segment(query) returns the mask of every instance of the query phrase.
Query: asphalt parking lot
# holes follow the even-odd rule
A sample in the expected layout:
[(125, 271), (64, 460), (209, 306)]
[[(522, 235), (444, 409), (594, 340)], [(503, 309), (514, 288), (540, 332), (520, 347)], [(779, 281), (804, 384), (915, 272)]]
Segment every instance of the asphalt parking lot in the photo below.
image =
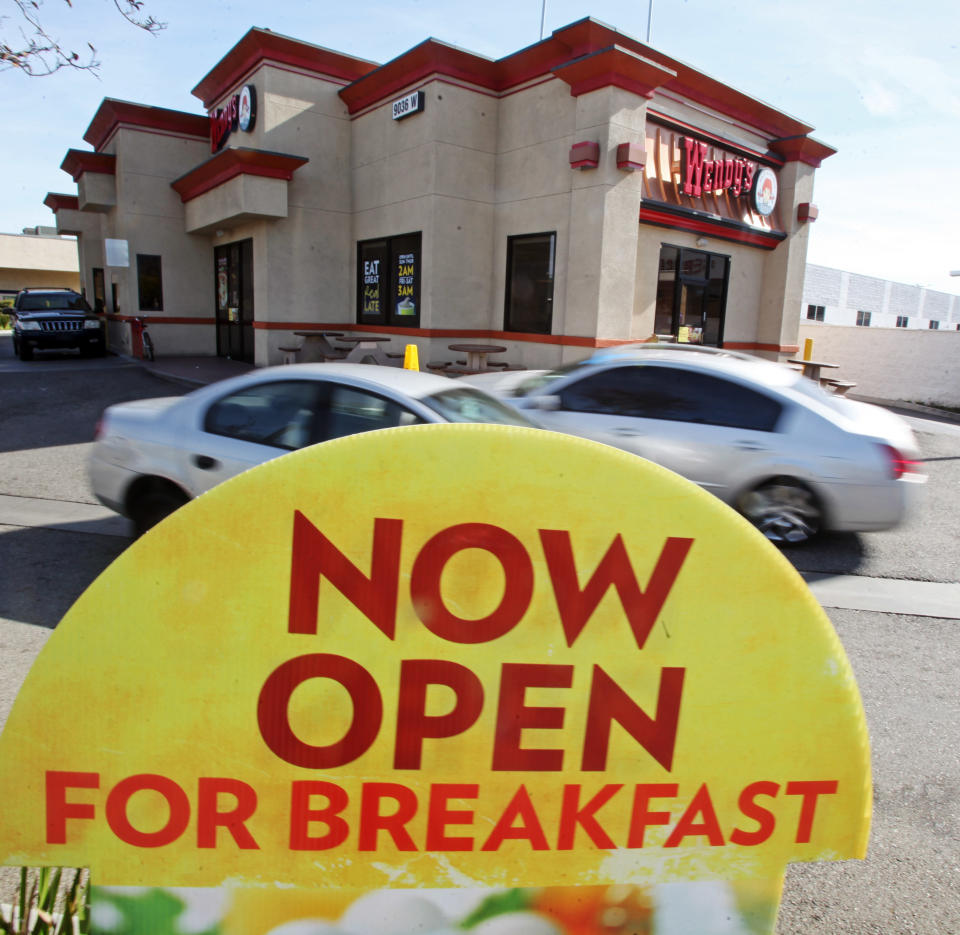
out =
[[(960, 606), (953, 616), (828, 607), (827, 611), (844, 644), (858, 678), (871, 734), (875, 796), (873, 829), (867, 860), (789, 868), (778, 929), (782, 935), (853, 933), (960, 933), (960, 749), (955, 742), (960, 706)], [(0, 724), (7, 714), (26, 671), (66, 609), (129, 542), (122, 521), (97, 513), (86, 479), (85, 460), (98, 414), (111, 402), (187, 391), (119, 358), (85, 361), (66, 358), (21, 364), (9, 355), (9, 338), (0, 337), (0, 560), (5, 573), (0, 593)], [(911, 582), (960, 583), (960, 512), (955, 491), (960, 490), (960, 425), (917, 418), (914, 422), (931, 481), (917, 515), (901, 529), (867, 535), (836, 535), (784, 553), (800, 571)], [(0, 901), (4, 901), (11, 875), (0, 875)], [(41, 508), (46, 502), (59, 519), (45, 522)], [(63, 522), (63, 509), (76, 509), (73, 522)]]

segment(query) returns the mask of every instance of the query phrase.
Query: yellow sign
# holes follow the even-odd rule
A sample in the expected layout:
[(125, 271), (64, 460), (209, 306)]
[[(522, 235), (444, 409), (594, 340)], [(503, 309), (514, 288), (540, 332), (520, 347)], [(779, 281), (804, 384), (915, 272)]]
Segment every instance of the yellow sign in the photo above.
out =
[(382, 888), (520, 887), (666, 885), (688, 881), (779, 881), (789, 861), (863, 857), (871, 802), (868, 739), (855, 681), (838, 638), (795, 570), (758, 532), (716, 499), (670, 472), (618, 450), (566, 436), (511, 427), (460, 424), (411, 427), (344, 438), (263, 464), (191, 502), (130, 548), (88, 589), (52, 634), (19, 695), (0, 742), (0, 863), (90, 866), (97, 884), (205, 887), (283, 885), (360, 892)]

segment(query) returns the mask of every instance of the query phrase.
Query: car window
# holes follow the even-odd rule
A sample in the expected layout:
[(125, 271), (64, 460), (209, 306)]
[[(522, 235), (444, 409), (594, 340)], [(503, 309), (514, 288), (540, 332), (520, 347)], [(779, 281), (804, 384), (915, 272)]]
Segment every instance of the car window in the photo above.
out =
[(553, 370), (536, 374), (524, 380), (511, 390), (511, 395), (518, 397), (531, 395), (551, 383), (556, 381), (574, 371), (588, 365), (586, 361), (578, 361), (564, 365)]
[(28, 293), (21, 296), (18, 305), (18, 311), (67, 310), (74, 310), (87, 311), (89, 307), (84, 298), (76, 293), (64, 292), (62, 293)]
[(327, 440), (373, 430), (420, 423), (425, 421), (402, 405), (377, 394), (361, 389), (331, 383), (328, 388), (328, 401), (318, 425), (318, 440)]
[(651, 364), (609, 368), (586, 376), (564, 388), (560, 394), (561, 408), (566, 410), (724, 426), (762, 431), (774, 431), (782, 410), (781, 404), (765, 394), (724, 378), (685, 369)]
[(313, 442), (315, 434), (315, 422), (321, 388), (319, 382), (298, 380), (253, 385), (224, 397), (211, 405), (206, 414), (204, 430), (211, 433), (288, 450), (298, 449)]
[(422, 398), (421, 402), (436, 412), (449, 422), (472, 422), (517, 425), (531, 427), (532, 423), (517, 412), (493, 398), (472, 388), (466, 387), (453, 388)]

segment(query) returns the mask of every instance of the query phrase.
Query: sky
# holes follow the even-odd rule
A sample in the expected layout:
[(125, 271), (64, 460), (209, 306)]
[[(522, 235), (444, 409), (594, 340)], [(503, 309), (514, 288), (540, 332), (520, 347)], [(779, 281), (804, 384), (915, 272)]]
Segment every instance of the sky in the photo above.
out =
[[(168, 26), (154, 37), (125, 23), (109, 0), (42, 0), (40, 12), (50, 32), (79, 52), (91, 41), (102, 64), (98, 76), (67, 69), (42, 79), (0, 69), (0, 232), (19, 233), (24, 227), (55, 226), (54, 216), (42, 203), (48, 192), (76, 193), (75, 183), (59, 167), (68, 148), (89, 149), (82, 137), (103, 97), (202, 113), (202, 103), (189, 92), (252, 25), (377, 62), (389, 61), (430, 36), (496, 60), (531, 44), (550, 32), (588, 15), (644, 42), (664, 53), (816, 127), (811, 136), (839, 150), (817, 170), (813, 200), (821, 211), (809, 234), (808, 262), (960, 295), (960, 288), (960, 232), (960, 4), (952, 0), (801, 0), (651, 0), (625, 0), (414, 0), (330, 2), (326, 0), (144, 0), (144, 10)], [(21, 23), (13, 0), (0, 0), (0, 33), (12, 44)]]

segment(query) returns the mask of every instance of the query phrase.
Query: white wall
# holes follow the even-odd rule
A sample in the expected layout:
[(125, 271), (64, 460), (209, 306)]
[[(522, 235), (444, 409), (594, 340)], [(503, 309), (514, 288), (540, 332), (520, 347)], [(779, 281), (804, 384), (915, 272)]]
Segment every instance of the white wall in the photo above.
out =
[(956, 331), (837, 326), (801, 320), (799, 339), (802, 348), (807, 337), (813, 340), (812, 359), (836, 363), (840, 366), (829, 374), (857, 383), (851, 394), (918, 403), (960, 406), (960, 332)]
[(808, 264), (805, 272), (800, 318), (805, 321), (809, 305), (824, 306), (824, 324), (856, 326), (858, 311), (871, 312), (870, 327), (895, 328), (899, 316), (908, 319), (907, 329), (929, 329), (931, 321), (939, 322), (939, 330), (956, 330), (960, 320), (960, 297), (910, 284), (899, 283), (832, 268)]

